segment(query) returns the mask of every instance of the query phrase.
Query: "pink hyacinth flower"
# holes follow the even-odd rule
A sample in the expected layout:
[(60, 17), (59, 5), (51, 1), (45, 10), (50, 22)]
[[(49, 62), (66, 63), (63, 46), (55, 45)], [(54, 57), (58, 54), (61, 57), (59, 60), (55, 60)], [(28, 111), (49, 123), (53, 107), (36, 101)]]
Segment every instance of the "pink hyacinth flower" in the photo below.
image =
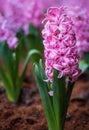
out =
[(16, 32), (17, 32), (19, 28), (21, 28), (25, 31), (26, 35), (28, 32), (28, 28), (30, 23), (31, 23), (36, 27), (41, 27), (41, 23), (43, 16), (44, 12), (47, 8), (48, 7), (52, 5), (54, 5), (58, 2), (55, 2), (55, 0), (50, 1), (52, 0), (45, 1), (41, 0), (11, 0), (13, 1), (9, 0), (6, 0), (4, 4), (3, 5), (3, 0), (1, 0), (0, 3), (1, 5), (2, 3), (2, 7), (1, 10), (6, 19), (8, 20), (10, 24), (9, 25), (10, 28)]
[(74, 81), (77, 79), (81, 72), (78, 66), (79, 58), (76, 44), (76, 40), (75, 33), (73, 29), (73, 24), (70, 17), (69, 17), (67, 13), (67, 9), (62, 7), (63, 8), (60, 8), (52, 7), (48, 9), (47, 12), (45, 19), (42, 21), (45, 23), (44, 28), (42, 32), (42, 35), (44, 39), (43, 44), (44, 44), (45, 66), (46, 74), (48, 78), (49, 81), (52, 82), (53, 72), (54, 69), (57, 69), (59, 72), (58, 78), (62, 78), (60, 77), (65, 76), (71, 78), (73, 82)]
[(14, 49), (16, 48), (18, 41), (16, 37), (15, 38), (15, 33), (8, 28), (8, 21), (2, 16), (0, 16), (0, 41), (2, 42), (7, 41), (7, 43), (9, 47), (9, 48)]

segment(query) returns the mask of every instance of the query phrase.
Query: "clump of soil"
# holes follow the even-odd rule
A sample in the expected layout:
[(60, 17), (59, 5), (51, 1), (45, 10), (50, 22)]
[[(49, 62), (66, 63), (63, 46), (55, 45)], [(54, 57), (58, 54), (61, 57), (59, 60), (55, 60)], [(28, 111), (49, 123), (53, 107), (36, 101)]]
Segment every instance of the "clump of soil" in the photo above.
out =
[[(1, 86), (0, 91), (0, 130), (48, 130), (44, 112), (43, 109), (40, 97), (38, 91), (36, 87), (35, 81), (32, 74), (32, 70), (30, 66), (28, 68), (29, 71), (26, 71), (31, 73), (27, 73), (25, 78), (24, 80), (23, 87), (19, 101), (17, 104), (13, 104), (9, 102), (6, 96), (5, 91)], [(66, 120), (65, 126), (65, 130), (89, 130), (89, 82), (79, 81), (77, 82), (76, 82), (74, 90), (72, 95), (70, 104), (68, 112), (68, 116), (69, 115)]]

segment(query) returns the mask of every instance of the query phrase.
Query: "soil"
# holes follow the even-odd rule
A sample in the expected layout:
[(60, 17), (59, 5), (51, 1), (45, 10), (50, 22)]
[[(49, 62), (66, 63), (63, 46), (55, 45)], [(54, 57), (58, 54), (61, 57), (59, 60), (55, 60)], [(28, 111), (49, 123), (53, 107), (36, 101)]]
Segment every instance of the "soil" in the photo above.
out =
[[(30, 65), (29, 64), (25, 79), (24, 80), (23, 87), (20, 100), (19, 101), (17, 104), (13, 104), (9, 102), (6, 96), (5, 91), (3, 87), (3, 85), (1, 85), (0, 90), (0, 130), (48, 130), (46, 121), (45, 116), (42, 105), (38, 90), (37, 89), (33, 74), (32, 75), (32, 70)], [(65, 126), (65, 130), (89, 130), (89, 79), (85, 83), (85, 79), (80, 80), (79, 78), (79, 81), (76, 82), (72, 95), (70, 104), (66, 120)]]

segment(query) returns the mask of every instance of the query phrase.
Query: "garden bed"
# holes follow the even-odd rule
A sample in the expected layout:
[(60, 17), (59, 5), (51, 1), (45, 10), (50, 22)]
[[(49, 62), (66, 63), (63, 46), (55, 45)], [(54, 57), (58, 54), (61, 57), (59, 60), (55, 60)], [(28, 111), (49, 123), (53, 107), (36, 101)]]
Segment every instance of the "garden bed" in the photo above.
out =
[[(43, 109), (41, 101), (35, 82), (30, 65), (29, 65), (25, 79), (23, 84), (23, 88), (20, 100), (19, 101), (17, 104), (13, 104), (9, 102), (7, 98), (4, 90), (1, 85), (0, 90), (0, 130), (48, 130), (44, 112)], [(67, 117), (65, 126), (65, 130), (89, 130), (89, 82), (81, 81), (80, 79), (75, 85), (75, 87), (71, 98), (71, 102), (69, 108), (69, 117)], [(85, 93), (86, 91), (86, 95)]]

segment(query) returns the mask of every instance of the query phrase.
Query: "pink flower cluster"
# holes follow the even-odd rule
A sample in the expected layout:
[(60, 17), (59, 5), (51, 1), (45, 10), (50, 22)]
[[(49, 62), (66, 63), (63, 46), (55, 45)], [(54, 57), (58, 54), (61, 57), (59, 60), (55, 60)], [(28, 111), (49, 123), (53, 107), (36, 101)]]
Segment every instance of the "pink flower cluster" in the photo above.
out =
[(12, 49), (16, 47), (18, 42), (17, 43), (17, 38), (15, 36), (18, 30), (21, 28), (24, 30), (25, 34), (29, 33), (28, 32), (29, 23), (33, 23), (33, 25), (37, 27), (41, 26), (41, 23), (44, 11), (46, 10), (48, 6), (55, 3), (55, 0), (52, 0), (52, 3), (51, 0), (46, 1), (40, 0), (5, 0), (5, 2), (2, 0), (0, 0), (0, 15), (1, 19), (0, 17), (1, 22), (0, 27), (0, 38), (1, 42), (3, 40), (7, 40), (8, 42), (8, 44)]
[(44, 39), (43, 43), (44, 45), (45, 50), (44, 51), (45, 58), (46, 74), (48, 78), (48, 80), (52, 82), (53, 72), (54, 69), (57, 69), (59, 72), (58, 78), (62, 78), (60, 77), (64, 76), (68, 77), (72, 79), (72, 81), (75, 81), (80, 74), (81, 71), (80, 70), (78, 67), (79, 58), (77, 50), (75, 34), (73, 28), (73, 24), (69, 16), (67, 15), (66, 10), (67, 12), (66, 8), (60, 8), (52, 7), (54, 8), (49, 8), (47, 12), (46, 17), (43, 22), (45, 23), (44, 28), (42, 32), (42, 35)]
[(2, 16), (0, 16), (0, 40), (1, 42), (6, 41), (7, 41), (9, 48), (14, 49), (16, 48), (18, 40), (17, 39), (15, 35), (15, 33), (12, 33), (14, 32), (10, 30), (8, 26), (8, 21)]
[(41, 0), (39, 0), (39, 3), (38, 0), (16, 0), (10, 1), (12, 0), (7, 0), (6, 5), (4, 7), (4, 13), (5, 17), (9, 20), (11, 27), (11, 29), (15, 30), (13, 31), (18, 31), (19, 28), (24, 28), (22, 29), (26, 32), (24, 33), (28, 33), (28, 29), (29, 23), (33, 23), (33, 25), (37, 27), (40, 26), (43, 14), (44, 7)]
[(81, 7), (77, 6), (69, 8), (69, 13), (73, 22), (74, 29), (76, 34), (77, 44), (79, 54), (82, 59), (84, 52), (89, 52), (89, 17), (88, 10), (85, 8), (82, 9)]

